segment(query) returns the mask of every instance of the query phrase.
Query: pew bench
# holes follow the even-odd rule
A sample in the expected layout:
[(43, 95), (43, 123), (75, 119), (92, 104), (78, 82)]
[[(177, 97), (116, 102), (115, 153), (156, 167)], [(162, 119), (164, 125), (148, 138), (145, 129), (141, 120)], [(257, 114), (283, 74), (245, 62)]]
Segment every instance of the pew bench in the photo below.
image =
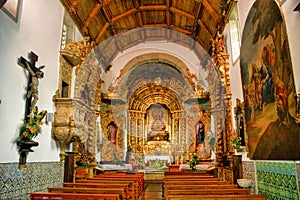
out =
[(122, 178), (120, 177), (129, 178), (138, 178), (139, 193), (141, 193), (143, 191), (144, 187), (144, 173), (139, 173), (129, 174), (122, 172), (120, 173), (106, 173), (95, 176), (94, 178)]
[(72, 183), (64, 182), (63, 185), (63, 187), (71, 187), (76, 188), (80, 187), (93, 188), (120, 188), (125, 190), (125, 193), (126, 199), (129, 199), (131, 196), (129, 192), (129, 184), (110, 183)]
[(87, 193), (83, 194), (75, 193), (58, 193), (40, 192), (31, 192), (30, 195), (30, 200), (35, 200), (56, 199), (54, 200), (60, 199), (77, 200), (81, 199), (97, 200), (120, 200), (120, 196), (117, 194), (93, 194)]
[(175, 172), (164, 172), (164, 175), (194, 175), (209, 176), (213, 176), (209, 174), (208, 173), (200, 172), (189, 172), (177, 171)]
[(235, 195), (171, 195), (169, 196), (169, 200), (236, 200), (266, 200), (266, 196), (265, 195), (257, 194), (237, 194)]
[(123, 188), (95, 188), (77, 187), (48, 187), (48, 192), (51, 193), (76, 193), (80, 194), (84, 193), (99, 194), (115, 194), (119, 195), (119, 199), (126, 199), (125, 192)]
[[(229, 184), (225, 181), (195, 181), (183, 180), (185, 181), (181, 180), (183, 181), (164, 181), (165, 188), (167, 186), (171, 187), (169, 186), (175, 186), (179, 185), (182, 186), (186, 185), (184, 186), (199, 185), (218, 185)], [(233, 183), (232, 185), (234, 185)]]
[(213, 178), (211, 179), (216, 179), (216, 177), (212, 176), (194, 175), (164, 175), (164, 178), (165, 180), (170, 179), (196, 179), (196, 178), (200, 179), (205, 178), (203, 179)]
[(137, 200), (139, 196), (137, 184), (137, 181), (133, 180), (117, 180), (105, 178), (106, 179), (97, 179), (89, 178), (91, 179), (86, 179), (78, 180), (74, 183), (81, 183), (98, 184), (128, 184), (129, 188), (128, 191), (128, 195), (130, 198), (131, 196), (133, 200)]
[(104, 181), (102, 180), (106, 181), (108, 180), (121, 181), (131, 181), (134, 188), (134, 191), (136, 191), (138, 196), (142, 193), (141, 187), (142, 189), (141, 183), (138, 177), (124, 177), (112, 176), (110, 177), (99, 177), (89, 178), (86, 180), (93, 180), (97, 181), (101, 180)]
[(228, 189), (223, 188), (215, 189), (210, 189), (212, 188), (207, 189), (203, 188), (204, 189), (200, 189), (184, 190), (186, 189), (181, 190), (175, 189), (177, 190), (170, 189), (166, 191), (164, 195), (165, 199), (165, 200), (169, 200), (170, 195), (171, 196), (178, 195), (218, 195), (229, 195), (246, 194), (250, 194), (250, 189), (231, 188), (226, 188)]

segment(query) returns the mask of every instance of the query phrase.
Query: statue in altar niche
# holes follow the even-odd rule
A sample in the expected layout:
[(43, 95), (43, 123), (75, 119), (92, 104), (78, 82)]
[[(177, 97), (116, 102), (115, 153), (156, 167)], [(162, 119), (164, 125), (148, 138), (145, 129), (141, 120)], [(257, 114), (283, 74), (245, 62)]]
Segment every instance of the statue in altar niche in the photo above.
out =
[(108, 124), (107, 128), (108, 132), (108, 138), (111, 142), (112, 144), (116, 145), (117, 129), (117, 125), (112, 121)]
[(157, 106), (157, 107), (150, 108), (150, 113), (149, 111), (150, 117), (150, 126), (151, 130), (148, 135), (148, 140), (161, 141), (168, 141), (169, 139), (169, 135), (166, 130), (166, 110), (165, 108), (161, 106)]
[(211, 154), (210, 150), (214, 147), (211, 144), (210, 140), (213, 138), (212, 134), (210, 130), (210, 112), (206, 111), (201, 108), (198, 112), (199, 112), (199, 117), (192, 120), (190, 124), (190, 128), (189, 130), (193, 132), (193, 136), (191, 137), (192, 141), (192, 142), (189, 148), (189, 152), (191, 153), (195, 153), (200, 157), (198, 158), (205, 159), (210, 158)]
[(196, 123), (195, 127), (196, 139), (196, 148), (199, 146), (197, 145), (204, 144), (204, 136), (205, 138), (204, 129), (204, 125), (202, 121), (200, 120)]

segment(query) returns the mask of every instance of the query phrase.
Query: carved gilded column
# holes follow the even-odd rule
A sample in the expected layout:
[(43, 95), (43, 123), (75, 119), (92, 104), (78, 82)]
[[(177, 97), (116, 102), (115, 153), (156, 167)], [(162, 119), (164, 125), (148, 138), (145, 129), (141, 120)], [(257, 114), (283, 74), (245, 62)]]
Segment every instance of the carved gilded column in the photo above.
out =
[[(233, 150), (231, 147), (229, 138), (230, 138), (232, 131), (232, 117), (231, 110), (232, 105), (231, 101), (232, 95), (230, 89), (230, 67), (228, 59), (229, 59), (229, 55), (226, 53), (223, 35), (222, 35), (218, 33), (216, 37), (212, 42), (212, 58), (215, 65), (219, 72), (221, 78), (222, 84), (225, 90), (224, 93), (223, 100), (225, 103), (225, 126), (220, 137), (223, 137), (222, 138), (221, 142), (220, 139), (218, 142), (223, 144), (219, 145), (222, 149), (222, 153), (227, 153), (232, 154)], [(217, 152), (217, 153), (221, 153), (220, 148)]]

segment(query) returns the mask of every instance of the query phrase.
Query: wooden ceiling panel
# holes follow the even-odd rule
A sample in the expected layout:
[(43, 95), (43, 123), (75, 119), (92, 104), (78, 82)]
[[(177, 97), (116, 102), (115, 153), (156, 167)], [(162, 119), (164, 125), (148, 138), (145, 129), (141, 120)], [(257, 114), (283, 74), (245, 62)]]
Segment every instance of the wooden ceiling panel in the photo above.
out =
[(136, 1), (139, 1), (139, 2), (141, 6), (148, 5), (165, 5), (166, 4), (166, 0), (141, 0), (143, 1), (139, 0)]
[(127, 12), (135, 7), (134, 6), (134, 5), (132, 1), (127, 1), (129, 0), (124, 1), (120, 0), (115, 0), (113, 1), (107, 5), (107, 7), (112, 18), (117, 17), (117, 16)]
[(77, 13), (80, 18), (84, 21), (87, 20), (87, 19), (95, 6), (96, 6), (97, 3), (93, 0), (89, 1), (78, 1), (78, 3), (75, 7), (77, 8)]
[[(225, 25), (226, 17), (230, 11), (233, 0), (150, 0), (61, 0), (62, 4), (67, 10), (83, 36), (90, 36), (97, 44), (116, 34), (136, 28), (151, 27), (161, 27), (171, 29), (183, 33), (196, 40), (209, 52), (210, 46), (210, 41), (216, 34), (218, 30), (222, 31)], [(125, 42), (127, 47), (129, 43), (147, 39), (154, 40), (156, 39), (146, 34), (138, 34), (135, 39), (129, 39)]]
[[(207, 29), (211, 34), (215, 34), (215, 26), (216, 22), (210, 12), (207, 12), (209, 11), (205, 9), (202, 14), (202, 19), (201, 17), (204, 27), (208, 28)], [(211, 35), (213, 36), (215, 35)]]
[(196, 1), (189, 1), (183, 0), (180, 0), (176, 1), (172, 1), (172, 7), (175, 8), (179, 9), (194, 16), (197, 11), (197, 9), (200, 4)]
[(165, 11), (143, 11), (142, 13), (141, 11), (142, 19), (144, 24), (142, 25), (153, 25), (155, 26), (157, 24), (166, 24), (166, 18)]
[(127, 16), (127, 17), (117, 21), (113, 23), (113, 27), (112, 25), (111, 29), (114, 29), (116, 34), (119, 33), (123, 32), (125, 30), (129, 30), (138, 26), (137, 25), (136, 19), (134, 15), (129, 15), (131, 16)]
[(92, 39), (93, 38), (94, 41), (97, 37), (99, 32), (100, 32), (102, 26), (103, 27), (105, 25), (106, 21), (99, 17), (95, 17), (90, 23), (88, 27), (87, 27), (89, 35), (90, 35)]
[(203, 1), (207, 1), (214, 11), (215, 12), (216, 12), (218, 16), (221, 16), (222, 14), (222, 10), (220, 9), (221, 3), (221, 1), (219, 0), (205, 0)]

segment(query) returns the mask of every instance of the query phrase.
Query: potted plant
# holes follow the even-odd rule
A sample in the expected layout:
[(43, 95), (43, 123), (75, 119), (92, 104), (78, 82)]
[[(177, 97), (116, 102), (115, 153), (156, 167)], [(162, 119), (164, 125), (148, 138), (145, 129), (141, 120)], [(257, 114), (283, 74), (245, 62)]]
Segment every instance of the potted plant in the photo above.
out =
[(236, 134), (238, 133), (233, 133), (232, 135), (231, 142), (232, 148), (236, 150), (238, 152), (242, 151), (241, 150), (241, 138)]
[(33, 150), (29, 149), (33, 146), (38, 146), (38, 143), (32, 140), (33, 138), (37, 137), (37, 135), (41, 133), (41, 127), (43, 124), (42, 119), (43, 121), (43, 119), (47, 113), (47, 111), (46, 110), (38, 111), (38, 107), (36, 105), (35, 107), (32, 111), (27, 117), (27, 118), (20, 128), (20, 131), (17, 144), (20, 148), (20, 152), (33, 152)]
[(196, 170), (196, 164), (197, 166), (200, 162), (200, 161), (197, 154), (193, 153), (192, 155), (192, 159), (189, 161), (189, 165), (192, 171), (195, 172)]

